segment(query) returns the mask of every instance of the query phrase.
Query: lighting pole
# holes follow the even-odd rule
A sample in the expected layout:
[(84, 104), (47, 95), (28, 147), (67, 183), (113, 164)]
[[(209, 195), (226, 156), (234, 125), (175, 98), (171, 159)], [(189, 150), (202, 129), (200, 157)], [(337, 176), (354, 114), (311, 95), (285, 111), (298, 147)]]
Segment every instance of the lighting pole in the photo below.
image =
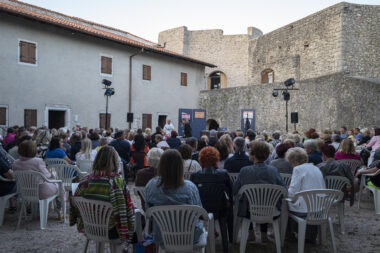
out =
[(115, 94), (115, 92), (114, 88), (110, 88), (112, 82), (106, 79), (103, 79), (102, 82), (103, 85), (104, 83), (104, 87), (105, 91), (104, 96), (106, 96), (106, 106), (105, 123), (105, 128), (107, 131), (108, 121), (108, 107), (109, 97), (110, 97)]
[(286, 116), (285, 114), (286, 122), (286, 132), (288, 132), (288, 102), (290, 99), (290, 95), (289, 91), (300, 90), (294, 88), (295, 80), (294, 78), (290, 78), (284, 82), (285, 88), (273, 89), (273, 94), (272, 92), (273, 97), (278, 97), (279, 94), (278, 91), (282, 91), (282, 94), (286, 103)]

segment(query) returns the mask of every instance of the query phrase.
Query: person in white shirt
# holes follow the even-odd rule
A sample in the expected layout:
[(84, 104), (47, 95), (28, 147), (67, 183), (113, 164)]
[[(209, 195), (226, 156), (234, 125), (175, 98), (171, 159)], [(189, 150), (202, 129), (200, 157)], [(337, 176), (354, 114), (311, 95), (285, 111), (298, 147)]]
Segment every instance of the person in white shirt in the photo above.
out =
[[(302, 191), (320, 189), (325, 189), (325, 182), (322, 174), (319, 168), (308, 162), (308, 156), (305, 150), (299, 147), (289, 149), (286, 153), (286, 158), (293, 167), (293, 171), (290, 185), (288, 191), (288, 195), (291, 199), (297, 193)], [(306, 217), (307, 213), (307, 209), (305, 201), (301, 197), (297, 201), (289, 203), (289, 211), (300, 217)], [(317, 234), (317, 226), (308, 226), (306, 233), (306, 241), (313, 243), (315, 243)], [(295, 224), (289, 224), (290, 229), (292, 229), (292, 225), (296, 228)]]
[(96, 149), (92, 149), (92, 143), (90, 139), (86, 138), (82, 140), (81, 146), (81, 150), (75, 155), (76, 157), (76, 161), (81, 160), (89, 160), (94, 161), (95, 158), (97, 153)]
[(168, 138), (169, 137), (171, 136), (171, 131), (176, 129), (173, 127), (175, 126), (171, 123), (171, 119), (167, 119), (167, 124), (165, 124), (164, 129), (165, 132)]

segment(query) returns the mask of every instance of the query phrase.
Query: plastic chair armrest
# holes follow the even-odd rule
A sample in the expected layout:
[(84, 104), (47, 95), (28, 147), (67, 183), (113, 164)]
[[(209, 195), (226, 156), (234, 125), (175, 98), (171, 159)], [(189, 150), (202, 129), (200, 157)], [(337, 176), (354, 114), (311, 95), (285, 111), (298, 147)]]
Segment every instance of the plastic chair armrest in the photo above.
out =
[(62, 183), (62, 180), (54, 180), (46, 179), (45, 181), (49, 183)]

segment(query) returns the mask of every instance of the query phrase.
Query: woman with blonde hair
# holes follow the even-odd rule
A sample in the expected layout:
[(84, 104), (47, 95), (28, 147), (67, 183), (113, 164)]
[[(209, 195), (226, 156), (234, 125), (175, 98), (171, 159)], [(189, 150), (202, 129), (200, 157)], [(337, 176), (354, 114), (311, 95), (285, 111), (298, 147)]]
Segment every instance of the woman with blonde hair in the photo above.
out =
[(359, 154), (355, 152), (355, 147), (352, 140), (348, 138), (343, 140), (340, 147), (339, 148), (338, 152), (335, 153), (335, 160), (361, 160), (360, 156)]
[(92, 143), (90, 139), (86, 138), (82, 140), (81, 147), (80, 151), (75, 155), (76, 159), (76, 161), (81, 160), (89, 160), (94, 161), (97, 153), (98, 152), (94, 149), (92, 149)]

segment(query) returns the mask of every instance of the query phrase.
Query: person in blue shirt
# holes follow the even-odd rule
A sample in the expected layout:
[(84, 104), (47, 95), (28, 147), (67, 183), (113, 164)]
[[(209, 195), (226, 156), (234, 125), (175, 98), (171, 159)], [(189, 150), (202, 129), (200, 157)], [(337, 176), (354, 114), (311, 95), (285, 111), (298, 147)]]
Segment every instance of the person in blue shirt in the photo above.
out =
[(354, 131), (354, 136), (355, 134), (354, 139), (355, 141), (359, 141), (363, 138), (363, 134), (361, 132), (359, 128), (355, 128)]
[(49, 145), (49, 148), (46, 153), (46, 158), (55, 158), (64, 159), (67, 163), (71, 164), (72, 163), (63, 149), (62, 150), (63, 141), (60, 137), (56, 136), (52, 138)]
[(348, 136), (347, 127), (343, 126), (342, 126), (340, 130), (341, 133), (340, 136), (342, 140), (348, 138)]
[(308, 140), (304, 142), (304, 147), (308, 155), (308, 163), (313, 163), (313, 165), (316, 165), (322, 162), (322, 157), (321, 153), (317, 150), (317, 142), (314, 140)]

